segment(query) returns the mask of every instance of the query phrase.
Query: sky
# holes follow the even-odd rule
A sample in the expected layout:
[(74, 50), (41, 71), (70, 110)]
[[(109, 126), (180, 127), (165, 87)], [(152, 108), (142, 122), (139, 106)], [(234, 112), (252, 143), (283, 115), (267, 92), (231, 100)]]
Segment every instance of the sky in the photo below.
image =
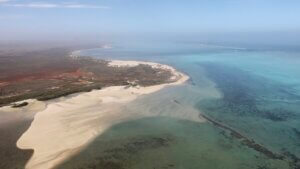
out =
[(5, 39), (10, 39), (26, 37), (47, 37), (55, 36), (60, 37), (64, 35), (86, 35), (93, 36), (93, 34), (144, 33), (191, 33), (213, 34), (239, 32), (237, 33), (246, 32), (300, 32), (300, 0), (0, 0), (0, 38)]

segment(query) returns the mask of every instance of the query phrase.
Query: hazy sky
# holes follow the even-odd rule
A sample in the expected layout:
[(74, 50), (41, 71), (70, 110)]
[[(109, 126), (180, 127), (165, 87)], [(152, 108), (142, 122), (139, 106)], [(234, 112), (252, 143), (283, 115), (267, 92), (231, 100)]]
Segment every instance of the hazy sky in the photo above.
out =
[(0, 0), (0, 36), (5, 37), (22, 36), (36, 34), (34, 35), (75, 34), (84, 34), (124, 32), (193, 32), (197, 33), (214, 32), (258, 32), (280, 31), (291, 32), (300, 30), (300, 0), (69, 0)]

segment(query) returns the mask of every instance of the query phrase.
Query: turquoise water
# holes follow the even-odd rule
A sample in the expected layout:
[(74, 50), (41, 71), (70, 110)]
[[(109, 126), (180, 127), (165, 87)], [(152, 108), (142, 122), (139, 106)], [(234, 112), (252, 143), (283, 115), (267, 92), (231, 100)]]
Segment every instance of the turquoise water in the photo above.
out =
[(289, 168), (288, 164), (284, 161), (278, 160), (268, 159), (259, 153), (244, 146), (236, 140), (232, 139), (229, 134), (208, 124), (204, 124), (171, 118), (161, 117), (147, 118), (139, 120), (126, 122), (116, 125), (100, 136), (81, 153), (59, 167), (63, 169), (90, 169), (94, 168), (117, 169), (130, 168), (135, 169), (172, 168), (187, 169), (185, 168), (195, 169), (199, 168), (212, 169), (230, 168), (231, 169), (268, 168), (276, 169)]
[[(188, 84), (178, 87), (169, 88), (142, 98), (128, 106), (127, 111), (141, 111), (158, 112), (161, 116), (157, 118), (143, 119), (118, 125), (99, 137), (87, 150), (75, 157), (80, 164), (92, 163), (100, 167), (106, 164), (107, 160), (98, 164), (96, 159), (103, 158), (111, 159), (115, 156), (116, 163), (124, 168), (240, 168), (295, 168), (300, 167), (300, 52), (251, 50), (241, 49), (176, 44), (144, 45), (133, 46), (119, 45), (111, 49), (98, 49), (83, 51), (81, 55), (87, 55), (107, 59), (140, 60), (153, 61), (171, 65), (188, 74), (191, 78)], [(272, 152), (281, 155), (282, 159), (273, 159), (264, 153), (246, 144), (227, 130), (208, 122), (204, 123), (197, 123), (192, 120), (182, 121), (182, 117), (187, 116), (191, 107), (203, 113), (217, 122), (230, 128)], [(142, 147), (140, 151), (133, 151), (136, 147), (128, 146), (138, 141), (150, 143), (150, 147)], [(99, 156), (98, 152), (105, 151), (103, 146), (112, 150), (116, 149), (122, 151), (110, 151)], [(166, 144), (156, 145), (157, 138), (166, 139)], [(83, 158), (85, 153), (89, 153), (93, 162)], [(175, 106), (171, 100), (176, 100), (182, 104)], [(127, 150), (132, 153), (124, 153), (123, 147)], [(121, 144), (123, 149), (114, 147)], [(184, 116), (180, 115), (179, 111), (185, 112)], [(91, 150), (99, 146), (95, 151)], [(218, 93), (223, 97), (218, 97)]]

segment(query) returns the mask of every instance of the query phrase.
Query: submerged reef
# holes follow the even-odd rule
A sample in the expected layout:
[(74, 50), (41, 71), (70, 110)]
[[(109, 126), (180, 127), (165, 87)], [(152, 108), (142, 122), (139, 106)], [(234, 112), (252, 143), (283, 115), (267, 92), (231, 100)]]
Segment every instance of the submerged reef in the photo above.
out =
[(273, 80), (269, 78), (257, 75), (253, 72), (246, 71), (239, 68), (224, 64), (207, 62), (197, 64), (205, 69), (207, 76), (215, 82), (217, 87), (224, 96), (219, 99), (213, 99), (201, 101), (197, 104), (197, 108), (206, 114), (202, 116), (218, 127), (230, 131), (232, 136), (241, 140), (242, 143), (266, 155), (267, 157), (277, 159), (288, 159), (294, 168), (299, 168), (299, 149), (294, 147), (299, 147), (299, 125), (300, 115), (299, 110), (300, 106), (299, 101), (300, 96), (298, 91), (291, 86)]
[[(214, 101), (214, 106), (205, 108), (213, 110), (214, 109), (223, 109), (224, 113), (230, 112), (240, 116), (257, 116), (274, 121), (285, 121), (296, 116), (296, 113), (291, 110), (287, 108), (286, 100), (299, 100), (300, 96), (287, 91), (289, 87), (281, 84), (275, 83), (263, 77), (253, 75), (250, 73), (237, 68), (221, 64), (209, 63), (201, 63), (200, 66), (204, 67), (208, 76), (216, 83), (218, 88), (223, 94), (223, 99)], [(277, 105), (273, 106), (275, 101)]]

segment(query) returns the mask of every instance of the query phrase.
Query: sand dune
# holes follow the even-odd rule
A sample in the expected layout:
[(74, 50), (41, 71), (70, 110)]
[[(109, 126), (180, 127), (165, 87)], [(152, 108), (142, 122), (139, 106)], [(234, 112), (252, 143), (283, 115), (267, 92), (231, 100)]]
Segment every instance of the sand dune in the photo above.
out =
[(132, 118), (138, 118), (142, 116), (151, 116), (148, 114), (137, 114), (133, 112), (126, 112), (122, 111), (124, 106), (128, 103), (145, 94), (149, 94), (158, 91), (167, 86), (181, 84), (188, 80), (188, 76), (176, 71), (175, 69), (169, 66), (154, 63), (129, 61), (113, 61), (109, 64), (112, 66), (135, 66), (139, 64), (147, 64), (156, 67), (171, 70), (174, 76), (172, 77), (175, 82), (171, 83), (146, 87), (132, 87), (118, 86), (110, 87), (100, 90), (95, 90), (91, 92), (76, 94), (66, 97), (48, 101), (46, 109), (37, 113), (30, 127), (17, 142), (17, 147), (24, 149), (34, 149), (34, 154), (27, 164), (25, 169), (49, 169), (54, 167), (63, 161), (69, 158), (74, 154), (78, 152), (96, 137), (102, 133), (111, 126), (122, 121)]

